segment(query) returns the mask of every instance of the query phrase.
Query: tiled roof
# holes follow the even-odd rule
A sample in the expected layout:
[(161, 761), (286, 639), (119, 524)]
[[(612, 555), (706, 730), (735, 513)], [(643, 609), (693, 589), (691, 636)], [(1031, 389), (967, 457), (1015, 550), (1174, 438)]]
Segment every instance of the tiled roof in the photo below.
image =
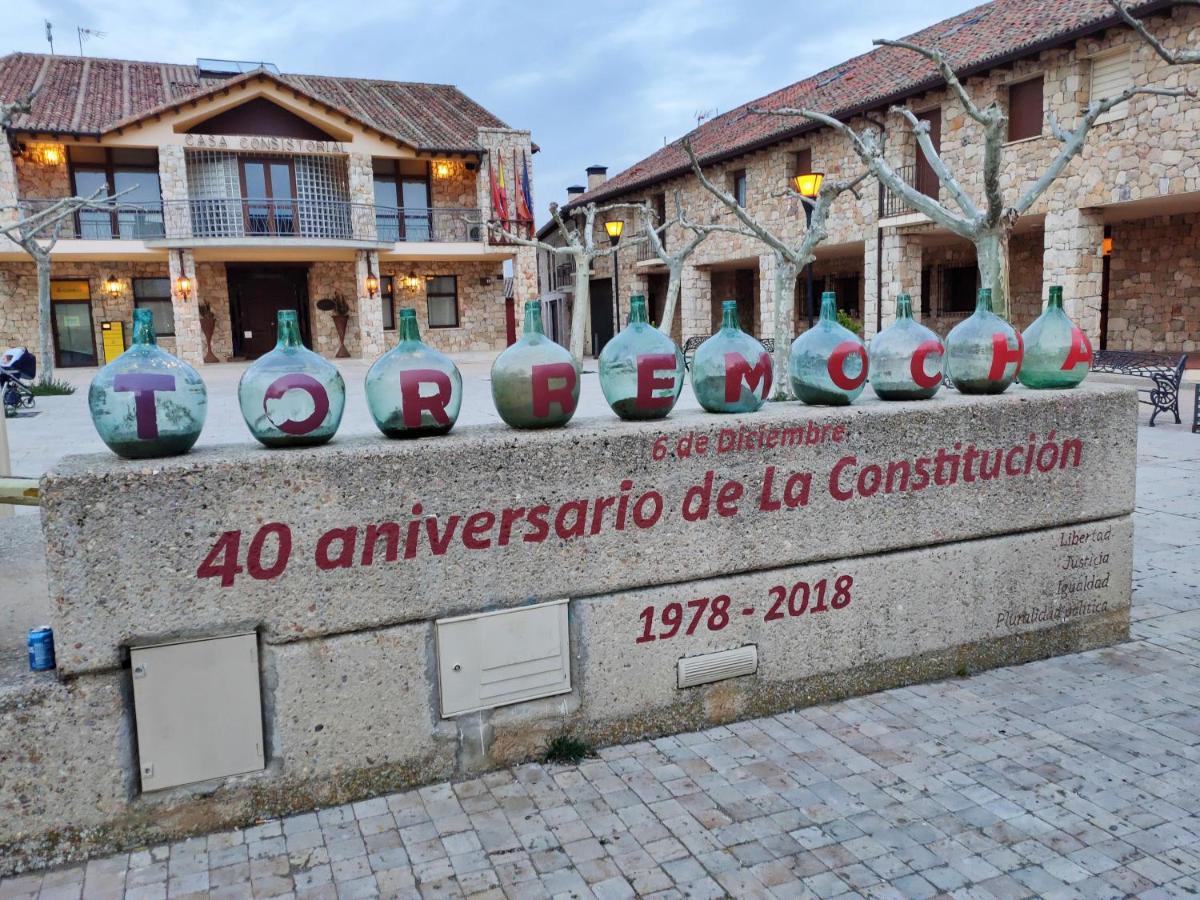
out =
[(96, 135), (176, 103), (255, 77), (266, 77), (306, 94), (375, 130), (422, 150), (477, 152), (480, 148), (476, 134), (480, 127), (506, 127), (504, 123), (454, 87), (447, 85), (308, 75), (272, 75), (261, 70), (232, 77), (204, 76), (195, 66), (161, 63), (24, 53), (14, 53), (0, 58), (0, 102), (23, 99), (35, 84), (42, 84), (29, 113), (14, 117), (12, 130)]
[[(755, 150), (820, 126), (810, 120), (749, 113), (750, 108), (806, 107), (844, 118), (903, 99), (943, 83), (932, 64), (911, 50), (880, 46), (867, 53), (722, 114), (606, 181), (603, 185), (572, 200), (568, 207), (608, 199), (685, 173), (690, 167), (681, 142), (687, 137), (701, 163), (710, 163)], [(1108, 27), (1121, 21), (1106, 0), (995, 0), (942, 21), (908, 37), (909, 42), (940, 48), (959, 76), (977, 72)], [(1129, 5), (1139, 14), (1174, 5), (1166, 0), (1147, 0)]]

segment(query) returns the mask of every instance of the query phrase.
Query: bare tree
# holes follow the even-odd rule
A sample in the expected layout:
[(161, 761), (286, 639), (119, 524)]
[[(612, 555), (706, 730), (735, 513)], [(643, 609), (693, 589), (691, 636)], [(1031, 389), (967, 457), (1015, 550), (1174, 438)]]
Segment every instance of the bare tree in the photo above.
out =
[(1094, 100), (1086, 107), (1074, 129), (1064, 129), (1051, 112), (1049, 129), (1062, 146), (1038, 179), (1011, 205), (1006, 205), (1000, 185), (1000, 170), (1004, 144), (1007, 138), (1007, 117), (995, 101), (985, 108), (978, 107), (940, 51), (903, 41), (875, 40), (876, 45), (902, 48), (920, 54), (934, 63), (952, 93), (968, 115), (984, 132), (983, 205), (981, 209), (950, 172), (930, 138), (928, 125), (905, 106), (893, 106), (889, 112), (907, 121), (923, 154), (958, 209), (952, 209), (908, 184), (885, 158), (884, 143), (877, 125), (856, 132), (850, 125), (819, 111), (805, 108), (753, 109), (754, 114), (804, 117), (833, 128), (845, 136), (860, 159), (887, 189), (903, 198), (908, 205), (952, 233), (971, 241), (975, 246), (982, 285), (992, 288), (993, 306), (1000, 315), (1008, 316), (1009, 280), (1008, 241), (1016, 221), (1028, 211), (1082, 149), (1089, 130), (1105, 112), (1137, 95), (1183, 96), (1192, 93), (1187, 89), (1166, 89), (1132, 86), (1113, 97)]
[[(681, 292), (683, 267), (686, 261), (713, 230), (703, 226), (687, 225), (679, 193), (677, 190), (674, 196), (677, 214), (674, 220), (656, 224), (654, 214), (649, 205), (644, 203), (640, 205), (638, 210), (642, 220), (644, 237), (649, 243), (656, 257), (668, 268), (668, 283), (663, 312), (658, 328), (665, 334), (670, 336)], [(667, 254), (663, 238), (670, 224), (679, 224), (692, 231), (692, 237), (676, 250), (674, 254)]]
[[(1200, 50), (1195, 49), (1171, 50), (1165, 47), (1161, 41), (1148, 31), (1143, 21), (1133, 16), (1120, 0), (1109, 0), (1110, 5), (1119, 13), (1123, 20), (1139, 34), (1164, 61), (1171, 65), (1193, 65), (1200, 64)], [(1180, 0), (1181, 3), (1200, 7), (1200, 0)]]
[(814, 250), (827, 236), (827, 222), (831, 205), (842, 193), (854, 191), (868, 173), (864, 172), (853, 179), (843, 180), (825, 179), (815, 200), (801, 197), (802, 202), (813, 204), (812, 219), (799, 244), (793, 247), (773, 233), (738, 203), (734, 197), (718, 187), (705, 175), (689, 141), (685, 139), (682, 145), (690, 160), (693, 172), (702, 186), (719, 200), (741, 225), (737, 226), (706, 225), (690, 226), (732, 232), (757, 238), (772, 250), (774, 261), (773, 297), (774, 369), (775, 399), (789, 399), (790, 391), (787, 376), (787, 363), (792, 336), (783, 312), (791, 305), (798, 272), (815, 259)]
[[(590, 272), (592, 260), (612, 254), (613, 247), (600, 248), (595, 245), (595, 225), (597, 215), (614, 210), (636, 208), (640, 204), (620, 203), (598, 207), (593, 202), (570, 212), (571, 222), (566, 220), (555, 202), (548, 208), (566, 244), (554, 245), (535, 238), (528, 238), (503, 228), (497, 220), (488, 223), (491, 232), (514, 244), (535, 248), (551, 253), (555, 257), (571, 258), (575, 264), (574, 287), (574, 306), (571, 322), (570, 352), (581, 362), (583, 356), (590, 297)], [(618, 298), (614, 298), (614, 304), (618, 303)]]

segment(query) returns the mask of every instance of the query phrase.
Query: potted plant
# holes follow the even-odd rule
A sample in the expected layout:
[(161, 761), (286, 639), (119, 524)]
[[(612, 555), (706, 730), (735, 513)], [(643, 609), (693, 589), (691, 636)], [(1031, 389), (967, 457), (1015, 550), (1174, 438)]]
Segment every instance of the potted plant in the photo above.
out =
[(344, 343), (350, 312), (350, 308), (343, 294), (336, 290), (332, 298), (325, 298), (317, 301), (316, 305), (319, 310), (330, 312), (335, 326), (339, 344), (335, 354), (335, 358), (348, 358), (350, 355)]
[(205, 348), (204, 363), (215, 363), (219, 361), (212, 349), (211, 344), (216, 324), (216, 318), (209, 304), (205, 302), (199, 302), (199, 319), (201, 328), (205, 341)]

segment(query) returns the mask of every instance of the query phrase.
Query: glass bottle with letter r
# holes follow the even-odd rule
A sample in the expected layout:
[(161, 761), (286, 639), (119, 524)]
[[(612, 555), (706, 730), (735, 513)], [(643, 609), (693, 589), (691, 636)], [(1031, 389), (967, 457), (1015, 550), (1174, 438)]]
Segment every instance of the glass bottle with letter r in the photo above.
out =
[(606, 401), (620, 418), (630, 420), (660, 419), (668, 415), (678, 399), (684, 383), (685, 371), (683, 356), (672, 340), (648, 322), (646, 302), (644, 295), (633, 295), (630, 300), (629, 325), (605, 344), (599, 358), (599, 379)]
[(809, 405), (849, 405), (862, 393), (868, 376), (868, 357), (861, 338), (838, 322), (835, 293), (827, 291), (822, 294), (819, 321), (793, 341), (789, 358), (789, 380), (796, 397)]
[(207, 406), (206, 388), (198, 372), (191, 366), (157, 346), (151, 309), (134, 309), (131, 347), (99, 371), (89, 386), (88, 401), (93, 424), (104, 443), (119, 456), (129, 459), (162, 457), (186, 453), (197, 441), (205, 421)]
[(722, 301), (722, 323), (720, 329), (697, 348), (692, 360), (691, 375), (693, 390), (700, 405), (707, 411), (717, 413), (755, 412), (769, 397), (773, 375), (772, 361), (763, 344), (742, 330), (738, 320), (736, 299)]
[(267, 447), (311, 446), (328, 442), (337, 431), (345, 407), (345, 384), (341, 374), (335, 365), (304, 346), (300, 336), (297, 311), (280, 309), (277, 314), (277, 344), (273, 350), (259, 358), (244, 371), (238, 386), (238, 397), (243, 417), (252, 435)]
[(567, 424), (574, 414), (579, 400), (581, 367), (569, 351), (546, 336), (543, 331), (540, 301), (532, 300), (525, 303), (523, 336), (496, 358), (491, 369), (491, 385), (494, 404), (501, 418), (512, 428), (533, 429), (561, 427)]
[(396, 346), (381, 356), (369, 369), (365, 382), (367, 405), (376, 425), (385, 436), (400, 439), (445, 434), (452, 429), (460, 412), (462, 400), (462, 377), (454, 362), (446, 355), (424, 343), (421, 339), (415, 309), (401, 308), (399, 322), (399, 340)]

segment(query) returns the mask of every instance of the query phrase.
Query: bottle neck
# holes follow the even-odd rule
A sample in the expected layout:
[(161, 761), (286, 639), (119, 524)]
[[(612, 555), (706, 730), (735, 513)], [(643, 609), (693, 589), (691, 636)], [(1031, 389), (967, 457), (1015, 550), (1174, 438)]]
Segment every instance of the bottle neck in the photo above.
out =
[(992, 312), (992, 297), (990, 289), (982, 289), (978, 291), (976, 310), (978, 312)]
[(1054, 286), (1050, 288), (1048, 304), (1048, 308), (1053, 308), (1062, 309), (1063, 304), (1061, 287)]
[(526, 304), (524, 322), (524, 335), (531, 335), (535, 334), (540, 335), (544, 334), (543, 330), (542, 321), (541, 307), (539, 303), (532, 301)]
[(420, 341), (421, 339), (419, 328), (415, 314), (406, 315), (402, 314), (399, 326), (399, 339), (405, 341)]
[(135, 310), (132, 339), (132, 344), (139, 345), (153, 346), (157, 344), (152, 314), (149, 310)]
[(723, 306), (722, 315), (722, 328), (736, 330), (740, 330), (740, 324), (738, 318), (736, 306), (732, 305)]
[(628, 321), (630, 325), (641, 323), (642, 324), (648, 323), (647, 309), (644, 298), (638, 296), (631, 298), (630, 312)]
[(277, 319), (277, 348), (302, 347), (297, 318), (294, 312), (279, 312)]
[(902, 294), (897, 297), (896, 308), (896, 317), (898, 320), (903, 319), (912, 319), (912, 313), (911, 300), (910, 295)]
[(835, 323), (837, 322), (837, 312), (835, 296), (831, 293), (827, 293), (822, 296), (820, 315), (820, 320)]

